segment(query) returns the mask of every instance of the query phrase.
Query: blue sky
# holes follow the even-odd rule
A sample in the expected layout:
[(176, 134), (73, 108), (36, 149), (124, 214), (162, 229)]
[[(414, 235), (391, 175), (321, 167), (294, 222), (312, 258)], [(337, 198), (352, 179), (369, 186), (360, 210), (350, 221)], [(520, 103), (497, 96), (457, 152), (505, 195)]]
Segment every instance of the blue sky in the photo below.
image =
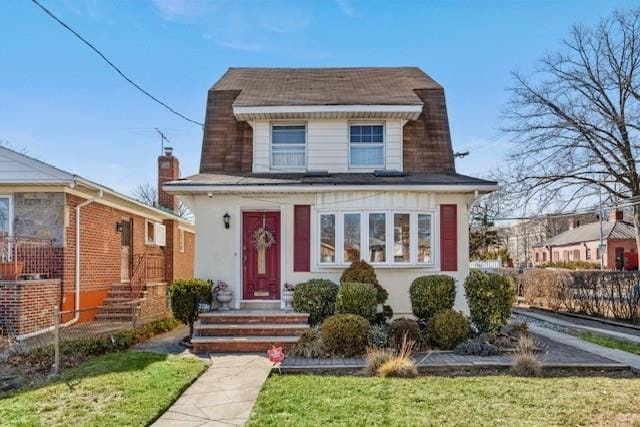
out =
[[(530, 71), (539, 57), (556, 49), (573, 22), (591, 25), (615, 9), (634, 6), (637, 2), (619, 0), (443, 1), (370, 1), (360, 0), (272, 1), (179, 1), (40, 0), (45, 5), (94, 44), (143, 87), (185, 115), (203, 122), (207, 90), (229, 66), (383, 66), (414, 65), (422, 68), (445, 87), (454, 147), (454, 151), (471, 150), (470, 156), (457, 162), (457, 171), (483, 177), (502, 162), (510, 143), (498, 133), (512, 70)], [(0, 3), (0, 140), (61, 168), (128, 193), (139, 183), (155, 182), (156, 158), (160, 148), (159, 138), (152, 129), (158, 127), (167, 133), (181, 162), (183, 175), (197, 173), (202, 135), (201, 129), (176, 117), (133, 89), (85, 46), (29, 1), (4, 1)]]

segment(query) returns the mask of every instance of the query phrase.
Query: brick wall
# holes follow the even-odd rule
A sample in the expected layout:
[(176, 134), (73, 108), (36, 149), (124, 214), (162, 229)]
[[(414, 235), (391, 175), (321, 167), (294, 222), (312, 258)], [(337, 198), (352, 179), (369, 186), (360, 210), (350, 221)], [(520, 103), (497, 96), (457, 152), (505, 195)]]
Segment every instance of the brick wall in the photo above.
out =
[(192, 278), (194, 273), (195, 234), (186, 230), (181, 230), (184, 235), (184, 251), (180, 252), (180, 237), (181, 231), (177, 221), (167, 220), (164, 222), (167, 232), (167, 248), (165, 260), (165, 265), (167, 280), (170, 283), (177, 279), (183, 279)]
[(177, 197), (166, 192), (162, 188), (164, 183), (178, 179), (180, 175), (179, 162), (177, 158), (172, 155), (172, 151), (169, 149), (165, 149), (165, 155), (158, 156), (158, 202), (159, 206), (169, 209), (174, 212), (178, 212), (178, 202)]
[(19, 336), (29, 334), (53, 326), (54, 320), (54, 309), (60, 302), (60, 280), (53, 279), (51, 280), (9, 281), (0, 281), (0, 325), (2, 332), (11, 336)]
[(138, 319), (144, 323), (154, 320), (165, 318), (170, 312), (168, 290), (169, 285), (166, 283), (161, 283), (159, 284), (152, 284), (147, 286), (147, 295), (141, 305)]

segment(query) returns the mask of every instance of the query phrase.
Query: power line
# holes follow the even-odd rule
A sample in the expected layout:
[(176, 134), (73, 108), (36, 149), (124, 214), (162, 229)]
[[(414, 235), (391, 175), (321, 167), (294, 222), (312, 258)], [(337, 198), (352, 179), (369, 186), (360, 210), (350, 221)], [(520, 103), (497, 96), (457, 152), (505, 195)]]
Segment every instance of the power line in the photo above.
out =
[(191, 123), (198, 125), (203, 128), (204, 124), (190, 118), (180, 113), (144, 89), (130, 78), (118, 67), (105, 56), (102, 52), (54, 14), (48, 9), (36, 0), (30, 0), (52, 18), (75, 36), (97, 54), (124, 79), (135, 88), (142, 93), (175, 115)]

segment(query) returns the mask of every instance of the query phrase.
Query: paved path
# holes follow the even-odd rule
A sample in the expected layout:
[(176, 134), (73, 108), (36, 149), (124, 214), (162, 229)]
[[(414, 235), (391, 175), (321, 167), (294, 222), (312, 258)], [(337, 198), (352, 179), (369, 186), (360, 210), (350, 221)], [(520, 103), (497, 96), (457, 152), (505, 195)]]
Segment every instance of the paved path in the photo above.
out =
[(636, 372), (640, 373), (640, 357), (631, 353), (605, 347), (582, 340), (572, 335), (536, 325), (529, 324), (530, 331), (548, 338), (552, 340), (605, 358), (630, 366)]
[(161, 427), (204, 426), (242, 426), (247, 422), (262, 385), (266, 379), (272, 366), (266, 357), (258, 355), (239, 355), (217, 355), (211, 357), (212, 366), (189, 387), (181, 396), (153, 425)]
[(187, 348), (179, 344), (184, 337), (188, 335), (188, 326), (184, 325), (181, 325), (168, 332), (153, 336), (148, 340), (134, 346), (133, 349), (137, 351), (143, 351), (179, 355), (187, 355), (191, 353)]
[(565, 329), (569, 332), (590, 332), (633, 343), (640, 344), (640, 331), (636, 329), (617, 326), (591, 320), (579, 318), (552, 313), (547, 313), (535, 310), (516, 308), (514, 314), (523, 316), (543, 322), (553, 324)]

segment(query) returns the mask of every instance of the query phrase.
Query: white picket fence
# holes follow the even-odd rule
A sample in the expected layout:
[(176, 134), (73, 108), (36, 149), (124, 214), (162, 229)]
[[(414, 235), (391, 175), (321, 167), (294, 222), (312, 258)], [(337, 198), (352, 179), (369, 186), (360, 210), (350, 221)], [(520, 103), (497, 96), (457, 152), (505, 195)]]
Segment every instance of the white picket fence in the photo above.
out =
[(502, 268), (502, 262), (500, 258), (494, 260), (474, 260), (469, 263), (470, 268), (484, 270), (491, 270), (498, 269)]

